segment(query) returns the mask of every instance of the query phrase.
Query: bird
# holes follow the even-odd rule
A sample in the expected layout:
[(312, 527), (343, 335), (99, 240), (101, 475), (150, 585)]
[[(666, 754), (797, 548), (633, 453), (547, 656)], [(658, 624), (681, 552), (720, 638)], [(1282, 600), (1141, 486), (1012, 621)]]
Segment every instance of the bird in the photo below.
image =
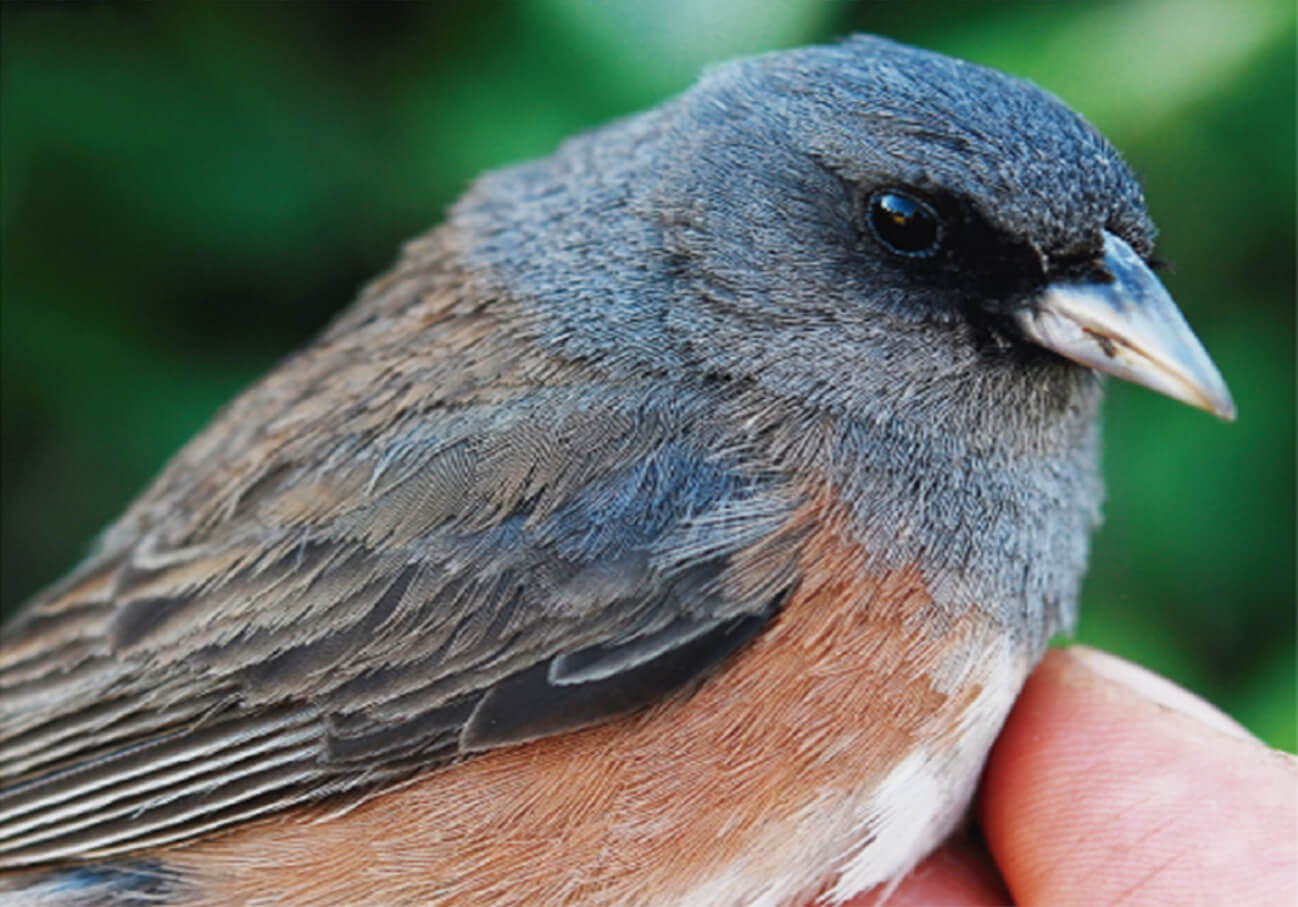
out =
[(877, 37), (860, 36), (723, 63), (662, 105), (570, 138), (548, 156), (484, 175), (317, 337), (223, 408), (101, 536), (80, 565), (21, 609), (0, 643), (0, 903), (730, 905), (834, 904), (899, 880), (963, 821), (990, 746), (1050, 637), (1071, 630), (1102, 497), (1098, 421), (1106, 373), (1232, 420), (1236, 411), (1225, 383), (1155, 273), (1155, 230), (1134, 172), (1096, 129), (1043, 88), (981, 66)]

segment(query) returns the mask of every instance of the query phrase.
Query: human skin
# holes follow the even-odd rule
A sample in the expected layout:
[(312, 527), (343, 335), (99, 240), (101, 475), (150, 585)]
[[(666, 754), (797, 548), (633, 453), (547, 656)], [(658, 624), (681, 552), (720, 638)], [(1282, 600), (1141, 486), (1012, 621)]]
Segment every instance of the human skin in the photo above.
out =
[[(890, 896), (887, 905), (1086, 904), (1270, 905), (1298, 903), (1298, 759), (1265, 746), (1216, 709), (1166, 680), (1120, 659), (1083, 646), (1052, 651), (1029, 679), (990, 757), (976, 812), (985, 849), (966, 840), (954, 841), (923, 862)], [(855, 907), (876, 904), (878, 895), (868, 892), (849, 903)]]

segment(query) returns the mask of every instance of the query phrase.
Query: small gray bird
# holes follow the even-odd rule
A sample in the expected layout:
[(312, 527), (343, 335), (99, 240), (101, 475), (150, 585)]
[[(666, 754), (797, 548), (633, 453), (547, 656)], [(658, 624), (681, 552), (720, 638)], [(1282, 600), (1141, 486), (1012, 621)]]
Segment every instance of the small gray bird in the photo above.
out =
[(992, 741), (1051, 634), (1071, 627), (1101, 493), (1097, 464), (1101, 370), (1230, 418), (1234, 408), (1222, 380), (1149, 267), (1154, 232), (1133, 174), (1096, 130), (1043, 90), (980, 67), (870, 37), (722, 65), (676, 100), (566, 142), (551, 157), (486, 176), (316, 340), (228, 405), (105, 533), (89, 558), (6, 627), (0, 652), (0, 866), (15, 903), (783, 905), (818, 897), (828, 904), (900, 878), (961, 820)]

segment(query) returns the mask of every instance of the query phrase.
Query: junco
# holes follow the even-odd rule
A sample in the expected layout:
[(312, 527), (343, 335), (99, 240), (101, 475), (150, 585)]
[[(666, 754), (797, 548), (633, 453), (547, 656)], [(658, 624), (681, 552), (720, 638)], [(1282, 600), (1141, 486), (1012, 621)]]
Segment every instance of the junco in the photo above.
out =
[(722, 65), (680, 98), (566, 142), (550, 157), (485, 176), (314, 342), (228, 405), (104, 534), (87, 560), (6, 628), (0, 663), (0, 884), (41, 903), (781, 905), (818, 898), (830, 904), (901, 877), (959, 822), (996, 732), (1051, 634), (1071, 627), (1101, 493), (1097, 464), (1101, 370), (1232, 418), (1226, 386), (1150, 268), (1154, 232), (1134, 175), (1097, 131), (1043, 90), (977, 66), (870, 37)]

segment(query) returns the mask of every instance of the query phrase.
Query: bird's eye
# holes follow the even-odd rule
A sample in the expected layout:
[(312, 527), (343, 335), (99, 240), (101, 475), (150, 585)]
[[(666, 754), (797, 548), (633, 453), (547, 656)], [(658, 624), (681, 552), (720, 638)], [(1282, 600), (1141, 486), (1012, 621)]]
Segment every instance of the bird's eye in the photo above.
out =
[(941, 220), (929, 204), (911, 195), (895, 190), (883, 190), (874, 193), (868, 200), (866, 216), (870, 229), (876, 240), (893, 254), (906, 257), (927, 257), (937, 252), (942, 242)]

